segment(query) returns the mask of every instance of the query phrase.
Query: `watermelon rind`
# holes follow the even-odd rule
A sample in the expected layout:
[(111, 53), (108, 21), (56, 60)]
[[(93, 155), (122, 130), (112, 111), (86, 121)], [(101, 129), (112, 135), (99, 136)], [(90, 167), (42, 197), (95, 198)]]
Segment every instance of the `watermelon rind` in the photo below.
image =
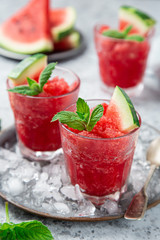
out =
[(52, 27), (51, 29), (51, 33), (54, 40), (56, 42), (60, 41), (62, 39), (71, 33), (73, 29), (76, 19), (76, 12), (74, 8), (72, 7), (66, 7), (66, 17), (65, 22), (64, 22), (61, 24), (55, 27)]
[(1, 27), (0, 30), (0, 46), (10, 51), (18, 53), (27, 54), (32, 54), (40, 52), (49, 52), (53, 50), (53, 44), (51, 40), (50, 39), (42, 38), (31, 43), (25, 43), (17, 41), (12, 40), (12, 39), (7, 37), (4, 32), (3, 29), (3, 27)]
[(140, 34), (145, 35), (156, 23), (155, 19), (152, 18), (152, 17), (136, 8), (128, 6), (121, 6), (119, 10), (119, 19), (125, 21), (129, 23), (127, 24), (134, 24), (132, 25), (138, 29)]
[(26, 58), (19, 63), (11, 72), (8, 76), (8, 79), (10, 79), (16, 87), (16, 85), (21, 85), (26, 83), (26, 79), (27, 77), (31, 78), (35, 76), (37, 74), (41, 72), (47, 65), (47, 56), (44, 54), (39, 53)]
[(115, 108), (116, 106), (116, 111), (117, 111), (120, 118), (121, 131), (125, 131), (128, 132), (136, 128), (140, 127), (139, 119), (138, 119), (136, 111), (131, 100), (124, 90), (117, 86), (116, 86), (113, 94), (111, 100), (111, 104), (114, 104)]
[(71, 44), (72, 48), (77, 48), (79, 46), (80, 42), (80, 33), (76, 31), (73, 31), (69, 36), (69, 40)]

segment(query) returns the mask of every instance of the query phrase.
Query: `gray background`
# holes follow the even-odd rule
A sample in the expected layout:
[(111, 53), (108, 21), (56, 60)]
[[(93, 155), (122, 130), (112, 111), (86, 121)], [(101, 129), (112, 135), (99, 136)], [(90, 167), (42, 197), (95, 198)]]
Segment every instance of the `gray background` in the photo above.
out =
[[(81, 80), (81, 85), (80, 96), (86, 98), (109, 98), (109, 95), (100, 89), (98, 68), (93, 39), (93, 27), (97, 22), (106, 23), (110, 23), (114, 25), (117, 23), (117, 12), (120, 5), (125, 4), (132, 5), (142, 9), (154, 16), (157, 21), (157, 25), (154, 43), (156, 39), (159, 40), (159, 49), (156, 45), (156, 50), (151, 52), (150, 59), (144, 81), (145, 81), (145, 88), (143, 93), (140, 98), (132, 99), (136, 105), (136, 109), (140, 112), (143, 121), (147, 122), (160, 129), (160, 81), (157, 76), (154, 75), (155, 65), (160, 67), (159, 55), (160, 49), (160, 39), (158, 38), (160, 34), (160, 1), (156, 0), (134, 0), (130, 1), (114, 0), (91, 0), (76, 0), (78, 1), (72, 0), (58, 0), (52, 2), (52, 6), (59, 7), (69, 6), (70, 5), (75, 7), (77, 11), (77, 18), (76, 27), (82, 31), (87, 41), (87, 48), (85, 52), (76, 58), (63, 62), (58, 63), (62, 66), (68, 67), (77, 73)], [(21, 221), (32, 219), (36, 219), (41, 221), (48, 226), (56, 240), (64, 240), (83, 239), (88, 240), (92, 239), (121, 240), (128, 239), (132, 240), (139, 239), (160, 239), (160, 205), (147, 211), (143, 220), (139, 221), (129, 221), (122, 219), (111, 221), (90, 223), (66, 222), (42, 218), (28, 214), (16, 207), (10, 206), (10, 217), (12, 221), (17, 223)], [(6, 81), (7, 75), (17, 62), (15, 61), (0, 57), (0, 117), (2, 120), (2, 125), (3, 129), (13, 124), (13, 116), (9, 104), (8, 97), (6, 91)], [(0, 9), (0, 22), (4, 21), (8, 17), (27, 2), (26, 0), (0, 0), (1, 4)], [(5, 222), (4, 202), (1, 198), (0, 201), (0, 222)]]

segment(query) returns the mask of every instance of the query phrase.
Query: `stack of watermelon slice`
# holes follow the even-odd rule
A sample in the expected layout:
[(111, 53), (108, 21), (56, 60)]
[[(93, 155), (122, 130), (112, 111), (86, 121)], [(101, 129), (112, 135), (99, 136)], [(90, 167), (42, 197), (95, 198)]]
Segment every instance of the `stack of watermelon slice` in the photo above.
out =
[(4, 48), (17, 53), (28, 54), (32, 54), (40, 52), (63, 51), (78, 47), (80, 40), (80, 33), (74, 30), (74, 26), (76, 19), (76, 13), (74, 7), (69, 7), (58, 9), (50, 9), (49, 5), (49, 0), (30, 0), (28, 4), (22, 9), (5, 22), (0, 26), (0, 45)]

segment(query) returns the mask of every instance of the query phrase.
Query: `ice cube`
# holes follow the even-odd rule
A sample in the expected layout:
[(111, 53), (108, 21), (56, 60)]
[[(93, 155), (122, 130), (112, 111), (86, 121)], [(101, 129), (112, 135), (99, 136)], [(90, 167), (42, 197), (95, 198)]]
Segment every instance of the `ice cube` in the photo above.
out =
[(43, 181), (47, 181), (48, 179), (48, 173), (46, 172), (42, 172), (40, 176), (40, 180)]
[(118, 201), (120, 197), (120, 192), (118, 191), (112, 194), (108, 195), (108, 198), (112, 200)]
[(69, 184), (70, 182), (69, 176), (64, 165), (62, 165), (61, 168), (61, 177), (63, 185)]
[(45, 210), (45, 211), (50, 212), (54, 209), (53, 208), (52, 204), (48, 203), (42, 203), (42, 208), (46, 209)]
[(8, 188), (8, 192), (12, 195), (14, 196), (19, 195), (24, 191), (24, 185), (20, 179), (11, 177), (12, 178), (9, 178), (7, 182)]
[(77, 183), (75, 186), (75, 191), (76, 197), (78, 201), (83, 201), (84, 199), (84, 197), (80, 190), (79, 186)]
[(57, 164), (51, 164), (49, 165), (48, 165), (44, 167), (43, 168), (43, 172), (44, 172), (48, 173), (49, 177), (61, 176), (61, 166)]
[(86, 199), (78, 205), (78, 210), (76, 214), (77, 215), (82, 217), (83, 215), (83, 217), (87, 216), (91, 216), (94, 215), (96, 209), (95, 206), (88, 200)]
[(7, 171), (8, 167), (9, 169), (9, 164), (6, 160), (0, 159), (0, 174), (2, 174)]
[(61, 193), (65, 195), (65, 197), (66, 197), (73, 200), (77, 200), (77, 197), (75, 191), (75, 187), (70, 185), (71, 186), (65, 186), (60, 189)]
[(115, 215), (119, 213), (119, 210), (117, 202), (109, 200), (106, 200), (104, 204), (101, 206), (101, 210), (103, 211), (107, 211), (109, 214), (110, 215)]
[(32, 192), (33, 190), (33, 194), (37, 201), (39, 198), (42, 202), (45, 198), (49, 197), (48, 198), (52, 197), (52, 189), (50, 185), (45, 182), (39, 180), (33, 187)]
[(76, 197), (78, 201), (78, 211), (76, 213), (77, 216), (89, 216), (94, 215), (96, 209), (94, 205), (88, 200), (84, 198), (83, 194), (81, 192), (78, 184), (76, 184), (75, 187), (75, 191)]
[(60, 202), (61, 202), (63, 201), (63, 197), (61, 195), (57, 190), (53, 190), (52, 193), (52, 197), (53, 197), (55, 201)]
[(48, 181), (49, 184), (51, 184), (58, 189), (62, 186), (61, 177), (59, 176), (53, 176), (55, 177), (51, 177)]
[(55, 209), (56, 209), (58, 213), (65, 214), (66, 214), (70, 213), (70, 209), (69, 208), (66, 204), (61, 202), (56, 202), (58, 203), (54, 203), (53, 205)]
[(4, 158), (12, 162), (16, 162), (21, 160), (21, 158), (20, 158), (15, 154), (17, 153), (12, 152), (9, 150), (2, 148), (0, 148), (0, 155)]
[(130, 179), (129, 180), (130, 182), (133, 186), (134, 193), (135, 192), (141, 191), (140, 190), (142, 187), (145, 181), (147, 174), (146, 169), (145, 171), (145, 168), (143, 172), (141, 167), (138, 167), (138, 165), (134, 166), (136, 165), (133, 165), (131, 171)]

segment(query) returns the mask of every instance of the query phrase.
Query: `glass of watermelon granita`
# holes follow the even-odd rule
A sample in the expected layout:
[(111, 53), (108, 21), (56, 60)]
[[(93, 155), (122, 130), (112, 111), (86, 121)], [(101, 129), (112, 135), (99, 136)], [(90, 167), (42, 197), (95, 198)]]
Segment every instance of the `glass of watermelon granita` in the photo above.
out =
[(148, 56), (150, 49), (150, 45), (151, 39), (153, 35), (153, 31), (146, 36), (143, 41), (138, 41), (127, 39), (123, 39), (105, 36), (102, 34), (104, 30), (111, 29), (105, 25), (96, 25), (94, 29), (94, 37), (97, 55), (98, 55), (99, 67), (100, 76), (102, 81), (102, 88), (109, 92), (113, 92), (113, 88), (117, 85), (122, 88), (131, 96), (137, 96), (142, 92), (143, 88), (143, 78), (145, 71), (147, 63)]
[[(78, 76), (71, 71), (65, 68), (59, 67), (55, 67), (51, 77), (45, 85), (44, 84), (43, 90), (40, 94), (33, 96), (24, 95), (17, 93), (12, 92), (8, 92), (11, 106), (14, 114), (17, 134), (20, 150), (23, 155), (29, 159), (34, 160), (51, 160), (55, 151), (61, 147), (61, 141), (60, 137), (59, 126), (57, 122), (51, 124), (52, 115), (62, 110), (71, 104), (75, 102), (78, 96), (80, 85), (80, 80)], [(7, 87), (9, 91), (13, 86), (12, 82), (8, 78), (7, 83)]]
[[(89, 107), (93, 110), (98, 104), (102, 104), (104, 109), (103, 115), (90, 132), (84, 130), (80, 131), (69, 127), (64, 124), (60, 123), (60, 128), (62, 144), (66, 165), (71, 182), (73, 185), (78, 184), (84, 196), (90, 200), (96, 205), (102, 205), (107, 198), (116, 201), (118, 201), (122, 193), (126, 192), (127, 186), (127, 182), (130, 172), (139, 131), (139, 127), (127, 133), (118, 130), (114, 121), (112, 121), (112, 115), (113, 109), (107, 112), (109, 101), (105, 100), (87, 100)], [(66, 111), (76, 112), (76, 104), (73, 104), (66, 109)], [(142, 123), (139, 115), (137, 112), (137, 117), (139, 120), (140, 125)], [(117, 116), (117, 120), (119, 121)]]

